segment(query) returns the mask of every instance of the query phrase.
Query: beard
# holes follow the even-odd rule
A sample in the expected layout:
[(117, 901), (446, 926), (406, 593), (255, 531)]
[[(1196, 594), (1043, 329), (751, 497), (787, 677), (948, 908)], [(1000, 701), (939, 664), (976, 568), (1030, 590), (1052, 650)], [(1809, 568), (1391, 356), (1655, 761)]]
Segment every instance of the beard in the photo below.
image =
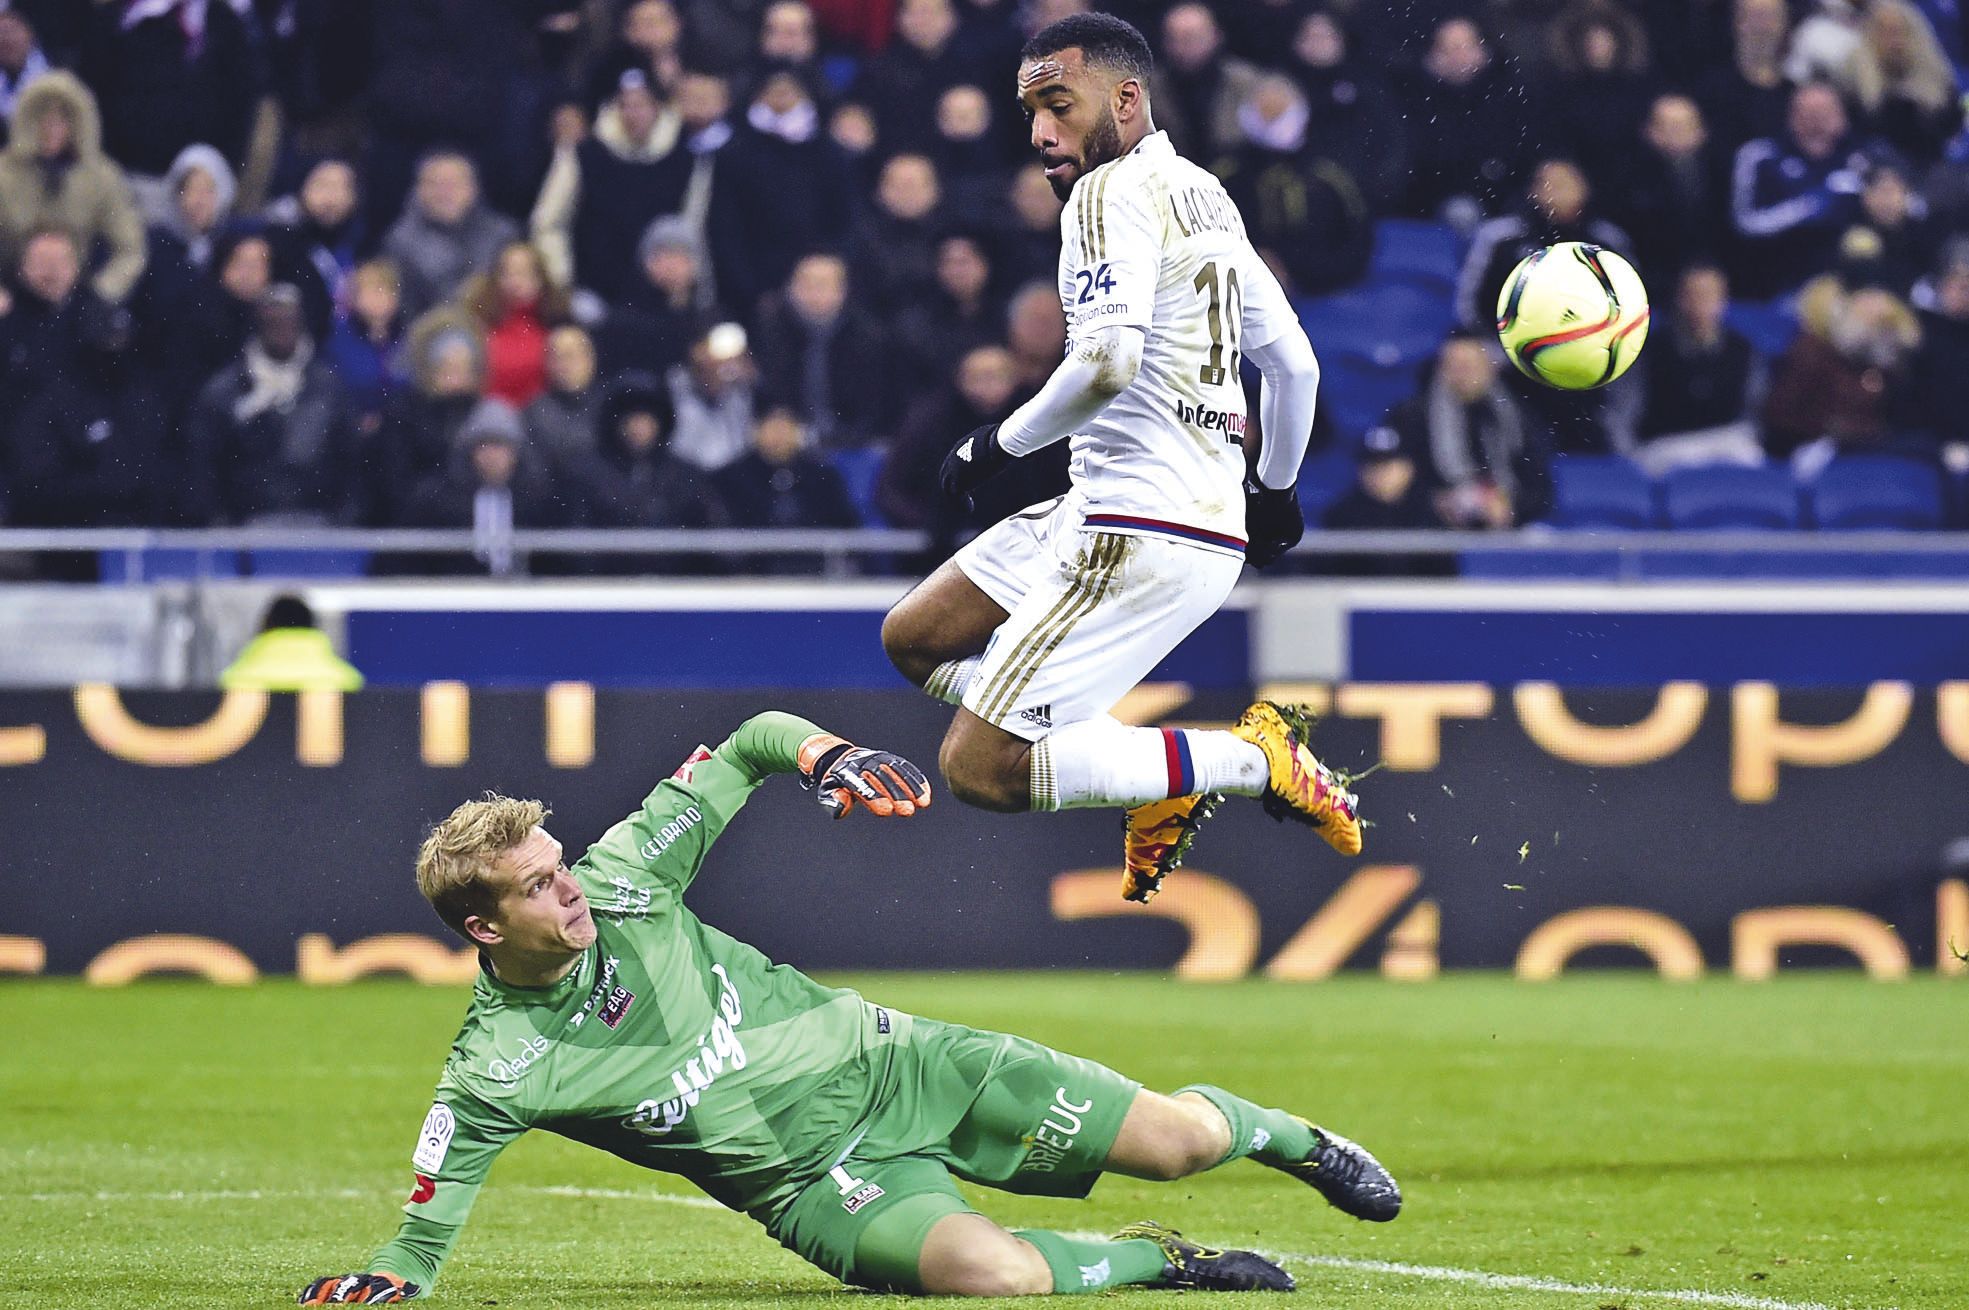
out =
[(1077, 161), (1074, 175), (1070, 178), (1048, 178), (1049, 182), (1057, 198), (1063, 202), (1069, 198), (1074, 183), (1081, 177), (1103, 164), (1119, 157), (1122, 153), (1119, 129), (1111, 109), (1104, 106), (1099, 117), (1084, 139), (1081, 157)]

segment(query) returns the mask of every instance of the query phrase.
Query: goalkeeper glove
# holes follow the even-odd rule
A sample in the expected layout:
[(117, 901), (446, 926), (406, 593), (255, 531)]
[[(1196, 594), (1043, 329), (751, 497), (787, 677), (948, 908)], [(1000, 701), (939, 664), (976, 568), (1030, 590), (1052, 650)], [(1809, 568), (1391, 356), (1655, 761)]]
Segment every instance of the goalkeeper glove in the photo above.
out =
[(955, 446), (942, 463), (939, 476), (940, 486), (946, 496), (967, 502), (978, 487), (1009, 465), (1016, 457), (1004, 449), (997, 440), (999, 424), (988, 424), (974, 430)]
[(1295, 485), (1280, 489), (1272, 489), (1254, 481), (1246, 487), (1247, 562), (1260, 569), (1270, 566), (1301, 540), (1304, 532), (1304, 520)]
[(880, 817), (908, 817), (931, 804), (931, 789), (927, 777), (915, 764), (891, 752), (858, 747), (832, 734), (819, 734), (802, 743), (798, 758), (802, 787), (819, 791), (818, 801), (838, 819), (846, 816), (858, 802)]
[(298, 1303), (303, 1305), (368, 1303), (375, 1304), (400, 1302), (418, 1296), (422, 1289), (417, 1285), (388, 1273), (360, 1273), (318, 1278), (299, 1294)]

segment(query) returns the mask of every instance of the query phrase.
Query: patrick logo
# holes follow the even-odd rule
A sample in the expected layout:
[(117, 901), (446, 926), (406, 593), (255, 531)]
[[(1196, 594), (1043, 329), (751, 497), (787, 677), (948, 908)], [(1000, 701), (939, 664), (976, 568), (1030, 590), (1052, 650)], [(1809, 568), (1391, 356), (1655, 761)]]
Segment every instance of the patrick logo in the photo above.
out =
[(433, 1199), (435, 1192), (435, 1179), (421, 1173), (415, 1173), (415, 1179), (416, 1185), (408, 1200), (413, 1204), (423, 1204)]

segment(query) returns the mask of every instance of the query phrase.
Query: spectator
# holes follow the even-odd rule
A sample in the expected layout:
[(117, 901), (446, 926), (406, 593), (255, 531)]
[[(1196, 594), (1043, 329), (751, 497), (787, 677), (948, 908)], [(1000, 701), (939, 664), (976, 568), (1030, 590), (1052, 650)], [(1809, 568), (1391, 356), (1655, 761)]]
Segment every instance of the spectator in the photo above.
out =
[(1733, 157), (1741, 146), (1752, 140), (1783, 135), (1792, 89), (1782, 67), (1790, 22), (1785, 0), (1734, 0), (1732, 58), (1728, 66), (1711, 71), (1699, 85), (1696, 97), (1720, 150)]
[(1356, 283), (1366, 273), (1374, 236), (1369, 204), (1353, 177), (1337, 161), (1319, 155), (1309, 140), (1310, 111), (1295, 83), (1280, 74), (1267, 74), (1257, 82), (1251, 98), (1239, 108), (1238, 121), (1244, 142), (1213, 166), (1243, 217), (1250, 240), (1292, 294), (1324, 295)]
[(146, 254), (145, 230), (121, 171), (101, 150), (96, 102), (89, 90), (68, 73), (57, 71), (39, 79), (18, 97), (6, 152), (0, 156), (0, 258), (17, 263), (28, 236), (41, 228), (60, 227), (74, 234), (84, 258), (92, 264), (99, 245), (107, 255), (91, 281), (98, 296), (121, 303), (131, 292), (144, 269)]
[(796, 267), (782, 296), (774, 298), (762, 309), (756, 342), (766, 404), (786, 408), (806, 424), (817, 441), (828, 449), (864, 444), (884, 433), (888, 420), (890, 349), (875, 321), (851, 301), (848, 268), (840, 257), (825, 253), (805, 256)]
[(1400, 85), (1400, 102), (1407, 121), (1418, 126), (1412, 140), (1412, 167), (1406, 207), (1411, 214), (1436, 217), (1453, 200), (1462, 212), (1473, 202), (1481, 213), (1496, 214), (1519, 189), (1536, 145), (1528, 129), (1529, 103), (1526, 90), (1498, 66), (1479, 26), (1467, 17), (1450, 17), (1435, 28), (1420, 67)]
[(1697, 102), (1678, 92), (1657, 97), (1650, 108), (1641, 135), (1639, 151), (1630, 151), (1625, 170), (1624, 186), (1614, 192), (1614, 210), (1624, 231), (1631, 234), (1637, 264), (1652, 281), (1670, 279), (1691, 261), (1723, 258), (1729, 227), (1729, 185), (1726, 160), (1713, 146)]
[(333, 524), (351, 521), (355, 507), (352, 477), (355, 464), (354, 416), (338, 379), (316, 353), (307, 332), (300, 292), (289, 283), (271, 287), (260, 300), (254, 334), (239, 362), (217, 374), (201, 391), (188, 424), (194, 503), (201, 521), (235, 524), (262, 522)]
[(394, 266), (381, 259), (358, 266), (351, 279), (347, 310), (338, 316), (327, 349), (327, 358), (341, 380), (363, 431), (374, 430), (388, 401), (409, 383), (405, 355), (406, 319), (402, 312), (399, 279)]
[(1066, 320), (1055, 282), (1029, 282), (1013, 295), (1007, 309), (1007, 340), (1014, 362), (1017, 388), (1024, 394), (1034, 393), (1050, 378), (1062, 358), (1066, 342)]
[(654, 219), (681, 209), (696, 161), (690, 151), (678, 148), (681, 119), (674, 111), (666, 111), (642, 69), (625, 70), (613, 95), (598, 117), (593, 131), (578, 143), (559, 147), (533, 210), (530, 228), (555, 280), (586, 289), (611, 302), (620, 297), (634, 282), (636, 241)]
[(1914, 353), (1920, 342), (1920, 325), (1912, 310), (1890, 291), (1877, 285), (1842, 286), (1830, 278), (1817, 285), (1800, 306), (1804, 327), (1777, 366), (1765, 412), (1765, 447), (1773, 455), (1792, 458), (1801, 476), (1810, 477), (1837, 453), (1884, 446), (1912, 402), (1911, 377)]
[(812, 10), (803, 0), (772, 0), (761, 13), (756, 47), (758, 71), (764, 73), (784, 71), (792, 73), (810, 85), (818, 84), (822, 76), (819, 60), (819, 37)]
[(425, 316), (411, 328), (406, 347), (413, 385), (387, 399), (381, 421), (360, 463), (364, 478), (359, 497), (362, 521), (378, 527), (402, 524), (408, 501), (422, 481), (443, 470), (460, 430), (480, 401), (485, 369), (484, 344), (473, 323), (459, 311), (448, 311)]
[(256, 21), (241, 5), (194, 0), (137, 0), (119, 5), (98, 4), (83, 46), (78, 73), (101, 97), (103, 149), (133, 175), (159, 179), (187, 145), (211, 142), (235, 165), (246, 161), (259, 107), (268, 85)]
[(600, 425), (594, 438), (605, 495), (597, 503), (602, 520), (612, 526), (646, 528), (699, 528), (725, 526), (730, 518), (712, 480), (691, 463), (678, 458), (672, 444), (676, 431), (669, 390), (657, 375), (634, 370), (618, 377), (610, 386), (600, 409)]
[(703, 244), (695, 227), (678, 215), (653, 221), (638, 243), (638, 259), (642, 276), (618, 305), (612, 306), (597, 329), (597, 346), (608, 371), (632, 368), (661, 372), (684, 358), (689, 346), (707, 322), (722, 321), (710, 297)]
[(828, 136), (840, 151), (853, 180), (852, 191), (857, 197), (873, 191), (882, 158), (879, 134), (873, 115), (866, 106), (851, 100), (835, 105), (828, 116)]
[(1655, 90), (1646, 32), (1639, 19), (1612, 0), (1584, 0), (1561, 11), (1550, 28), (1550, 58), (1557, 72), (1545, 98), (1552, 129), (1550, 145), (1573, 156), (1598, 190), (1609, 191), (1624, 177), (1631, 157), (1635, 125), (1644, 119)]
[(940, 236), (938, 216), (942, 197), (938, 174), (927, 156), (906, 153), (893, 156), (882, 166), (873, 209), (857, 225), (852, 257), (856, 286), (870, 312), (889, 316), (926, 295), (933, 282), (937, 243)]
[(1198, 159), (1213, 159), (1235, 148), (1240, 139), (1239, 112), (1252, 98), (1261, 75), (1256, 67), (1225, 52), (1222, 32), (1209, 5), (1183, 2), (1170, 9), (1162, 21), (1160, 64), (1152, 80), (1157, 126), (1166, 131), (1179, 153)]
[(963, 233), (944, 237), (938, 246), (934, 288), (899, 316), (892, 346), (904, 363), (896, 370), (899, 378), (942, 378), (972, 349), (996, 340), (1003, 329), (1003, 308), (991, 293), (992, 267), (978, 238)]
[(474, 276), (460, 292), (459, 303), (481, 328), (488, 360), (483, 394), (521, 410), (546, 387), (547, 332), (572, 320), (568, 292), (550, 279), (538, 248), (517, 240), (500, 250), (490, 271)]
[(948, 556), (960, 539), (1028, 506), (1068, 490), (1067, 443), (1058, 442), (1020, 460), (983, 487), (968, 506), (943, 497), (937, 482), (940, 463), (958, 438), (980, 426), (1003, 421), (1032, 390), (1021, 386), (1015, 357), (1004, 346), (994, 344), (977, 347), (964, 356), (947, 384), (920, 397), (905, 417), (878, 484), (877, 499), (884, 516), (899, 526), (928, 528), (932, 541), (927, 557), (917, 562), (927, 571)]
[(671, 368), (666, 379), (676, 419), (670, 449), (678, 458), (700, 470), (713, 473), (739, 457), (750, 446), (758, 373), (744, 328), (734, 323), (720, 323), (710, 328), (693, 343), (684, 362)]
[(1792, 31), (1784, 66), (1785, 76), (1795, 84), (1836, 79), (1850, 64), (1863, 42), (1862, 28), (1868, 0), (1806, 0), (1798, 8), (1804, 15)]
[(307, 172), (296, 195), (278, 202), (269, 208), (269, 219), (275, 224), (274, 251), (280, 275), (295, 282), (306, 298), (311, 329), (325, 332), (349, 294), (348, 282), (367, 247), (367, 234), (360, 207), (359, 183), (354, 167), (342, 158), (328, 158), (315, 163)]
[(261, 630), (218, 677), (223, 690), (255, 690), (271, 692), (297, 692), (313, 690), (359, 691), (365, 683), (359, 671), (336, 653), (326, 634), (320, 630), (313, 611), (299, 596), (284, 594), (273, 599), (262, 622)]
[(1382, 74), (1356, 53), (1350, 32), (1339, 15), (1321, 9), (1303, 16), (1291, 45), (1291, 58), (1287, 66), (1307, 98), (1310, 117), (1307, 135), (1354, 177), (1376, 210), (1386, 209), (1401, 197), (1408, 167), (1408, 130), (1391, 88)]
[(847, 161), (837, 145), (820, 130), (819, 112), (808, 89), (790, 73), (770, 74), (752, 99), (746, 118), (720, 159), (712, 222), (744, 256), (721, 263), (717, 269), (720, 297), (736, 312), (749, 317), (763, 293), (784, 283), (802, 252), (837, 245), (847, 235), (851, 201)]
[(539, 455), (526, 449), (522, 420), (506, 403), (489, 398), (478, 401), (458, 430), (448, 460), (441, 471), (423, 481), (405, 511), (405, 523), (419, 527), (470, 527), (473, 535), (471, 562), (451, 567), (503, 576), (526, 572), (526, 560), (512, 540), (515, 530), (567, 527), (579, 523), (588, 511), (572, 484), (557, 485)]
[[(714, 482), (736, 526), (780, 528), (852, 528), (860, 524), (841, 472), (810, 448), (809, 433), (797, 415), (781, 406), (769, 409), (754, 426), (752, 449), (715, 475)], [(768, 561), (754, 560), (757, 571), (794, 571), (789, 567), (767, 567)]]
[(1841, 233), (1859, 216), (1858, 196), (1866, 159), (1851, 135), (1846, 113), (1836, 91), (1824, 83), (1810, 83), (1793, 92), (1785, 137), (1753, 140), (1738, 150), (1734, 167), (1733, 218), (1739, 241), (1737, 280), (1751, 296), (1767, 296), (1786, 291), (1832, 265)]
[(1511, 270), (1527, 256), (1556, 242), (1577, 240), (1627, 253), (1631, 248), (1626, 232), (1592, 211), (1593, 190), (1584, 173), (1572, 161), (1554, 158), (1538, 163), (1520, 213), (1489, 220), (1478, 228), (1459, 276), (1456, 306), (1458, 321), (1470, 330), (1495, 321), (1499, 294)]
[(1444, 343), (1423, 393), (1397, 406), (1387, 418), (1405, 446), (1422, 454), (1439, 517), (1450, 527), (1500, 529), (1537, 520), (1550, 506), (1550, 457), (1543, 434), (1499, 380), (1497, 360), (1483, 337), (1459, 332)]
[(1841, 252), (1857, 249), (1872, 266), (1873, 277), (1905, 300), (1917, 282), (1932, 269), (1939, 244), (1928, 221), (1926, 201), (1912, 188), (1905, 162), (1884, 151), (1870, 155), (1865, 167), (1858, 220), (1840, 237)]
[(1053, 192), (1042, 165), (1034, 160), (1015, 171), (1010, 191), (1010, 221), (1001, 228), (993, 260), (1004, 285), (1023, 285), (1032, 281), (1052, 281), (1057, 278), (1062, 202)]
[(620, 15), (616, 37), (596, 67), (599, 84), (592, 88), (594, 101), (613, 95), (620, 73), (628, 69), (641, 70), (649, 79), (653, 87), (666, 94), (675, 87), (684, 70), (684, 47), (685, 29), (683, 20), (672, 0), (632, 0), (617, 7)]
[(1865, 11), (1861, 40), (1842, 68), (1833, 74), (1834, 80), (1864, 113), (1874, 132), (1920, 168), (1932, 167), (1964, 121), (1955, 72), (1923, 14), (1905, 0), (1871, 0)]
[(1673, 310), (1658, 321), (1647, 348), (1632, 368), (1643, 394), (1636, 459), (1653, 477), (1677, 467), (1713, 464), (1759, 465), (1764, 457), (1757, 424), (1767, 381), (1764, 367), (1746, 337), (1727, 325), (1728, 285), (1724, 270), (1712, 263), (1695, 263), (1683, 270), (1677, 282)]
[(603, 392), (597, 381), (597, 354), (594, 342), (584, 328), (571, 324), (556, 328), (549, 336), (546, 361), (547, 387), (524, 412), (529, 443), (544, 454), (555, 467), (566, 467), (596, 454), (596, 428), (600, 417)]
[(1931, 303), (1920, 312), (1921, 343), (1912, 366), (1908, 416), (1909, 427), (1933, 441), (1969, 452), (1969, 406), (1963, 403), (1962, 385), (1965, 361), (1969, 361), (1969, 239), (1958, 237), (1946, 246), (1926, 298)]
[(193, 276), (205, 273), (211, 266), (215, 242), (231, 218), (237, 195), (237, 181), (232, 169), (218, 149), (201, 143), (186, 146), (172, 162), (164, 178), (164, 192), (169, 201), (164, 220), (149, 233), (149, 259), (156, 264), (177, 263), (188, 265)]
[(159, 473), (166, 437), (163, 410), (145, 381), (132, 352), (133, 337), (129, 312), (99, 304), (84, 318), (70, 365), (44, 379), (32, 400), (16, 413), (8, 440), (8, 481), (15, 495), (11, 522), (22, 527), (101, 527), (153, 525), (166, 508)]
[(1414, 453), (1399, 427), (1384, 423), (1367, 431), (1356, 454), (1357, 483), (1322, 515), (1321, 526), (1327, 529), (1386, 530), (1439, 528), (1443, 526), (1428, 490), (1419, 478)]
[(0, 415), (13, 415), (47, 383), (73, 373), (80, 365), (88, 341), (110, 306), (80, 282), (80, 258), (74, 238), (65, 230), (52, 228), (30, 233), (18, 262), (13, 294), (0, 293)]
[(16, 9), (0, 10), (0, 118), (11, 119), (21, 93), (36, 80), (54, 70), (51, 61), (39, 44), (35, 30), (28, 17)]
[(480, 197), (476, 168), (464, 154), (441, 150), (426, 157), (418, 166), (415, 191), (403, 214), (385, 237), (383, 252), (398, 268), (402, 281), (404, 309), (413, 319), (451, 297), (470, 276), (489, 267), (500, 250), (519, 239), (519, 230), (512, 221), (486, 207)]
[(900, 0), (896, 11), (895, 42), (866, 65), (852, 87), (852, 97), (870, 108), (885, 149), (924, 151), (934, 146), (933, 119), (925, 112), (952, 86), (980, 81), (991, 74), (979, 66), (967, 44), (957, 39), (960, 25), (953, 0)]
[(984, 91), (975, 85), (965, 84), (947, 89), (936, 104), (937, 141), (933, 162), (948, 211), (979, 216), (993, 211), (1003, 199), (1009, 170), (1001, 143), (994, 131), (990, 100)]

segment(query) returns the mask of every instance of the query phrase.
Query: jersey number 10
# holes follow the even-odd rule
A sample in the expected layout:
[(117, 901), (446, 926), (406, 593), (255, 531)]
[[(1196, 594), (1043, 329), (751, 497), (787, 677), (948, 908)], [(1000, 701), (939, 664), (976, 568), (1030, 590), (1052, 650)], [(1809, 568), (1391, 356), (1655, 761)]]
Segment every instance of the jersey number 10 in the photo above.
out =
[(1209, 297), (1208, 324), (1212, 341), (1208, 361), (1198, 369), (1198, 380), (1204, 385), (1221, 386), (1238, 374), (1242, 302), (1238, 274), (1235, 268), (1223, 269), (1221, 277), (1217, 261), (1211, 260), (1204, 265), (1193, 281), (1194, 289)]

